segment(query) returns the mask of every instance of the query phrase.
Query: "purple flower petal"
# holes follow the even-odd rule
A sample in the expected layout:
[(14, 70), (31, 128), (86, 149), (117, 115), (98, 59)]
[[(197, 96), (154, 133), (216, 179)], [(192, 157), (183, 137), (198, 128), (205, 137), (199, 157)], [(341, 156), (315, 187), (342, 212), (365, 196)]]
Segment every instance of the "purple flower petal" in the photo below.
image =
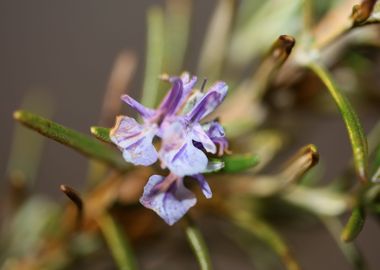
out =
[(202, 174), (198, 174), (196, 175), (192, 175), (192, 177), (196, 179), (198, 182), (202, 191), (202, 192), (207, 199), (211, 198), (212, 196), (212, 192), (210, 187), (205, 178)]
[(219, 145), (219, 151), (218, 155), (222, 155), (227, 149), (229, 145), (228, 141), (225, 136), (224, 128), (216, 121), (212, 121), (202, 126), (205, 131), (207, 135), (214, 143)]
[(196, 204), (196, 199), (193, 193), (184, 186), (182, 178), (179, 178), (176, 182), (172, 183), (166, 191), (157, 193), (155, 187), (164, 181), (164, 177), (159, 175), (152, 175), (149, 179), (146, 185), (145, 185), (143, 194), (140, 200), (141, 204), (150, 209), (156, 212), (167, 224), (172, 225), (184, 216), (190, 208)]
[(210, 138), (214, 138), (225, 137), (225, 132), (223, 127), (219, 122), (215, 121), (211, 121), (203, 125), (203, 128), (207, 133)]
[(223, 100), (227, 93), (228, 87), (226, 83), (221, 81), (215, 83), (211, 86), (209, 90), (187, 115), (188, 118), (193, 122), (197, 122), (209, 114), (217, 108)]
[(183, 84), (181, 80), (180, 79), (176, 79), (173, 83), (172, 89), (169, 91), (157, 110), (166, 115), (170, 115), (175, 114), (178, 110), (179, 106), (180, 107), (183, 94)]
[[(197, 81), (197, 77), (195, 76), (191, 76), (190, 78), (190, 74), (188, 72), (184, 72), (181, 76), (180, 78), (183, 84), (183, 97), (186, 97), (191, 91), (194, 87)], [(174, 82), (179, 77), (170, 77), (169, 80), (170, 82)]]
[(199, 149), (193, 145), (193, 136), (191, 128), (188, 125), (185, 118), (181, 117), (176, 117), (173, 119), (168, 119), (161, 125), (162, 133), (162, 145), (159, 154), (163, 166), (168, 167), (170, 171), (179, 176), (191, 175), (203, 172), (206, 169), (208, 161), (207, 156)]
[(181, 75), (181, 79), (183, 83), (184, 92), (183, 95), (185, 99), (194, 87), (197, 81), (197, 77), (195, 76), (190, 77), (190, 74), (187, 72), (186, 72)]
[(192, 125), (192, 137), (194, 141), (201, 143), (204, 149), (208, 152), (215, 154), (217, 149), (216, 150), (216, 146), (214, 143), (210, 138), (206, 132), (204, 130), (200, 124), (197, 123)]
[(110, 135), (111, 140), (123, 151), (123, 156), (126, 161), (132, 163), (136, 165), (142, 165), (147, 166), (152, 164), (157, 161), (158, 156), (157, 152), (152, 143), (153, 138), (155, 135), (157, 129), (156, 125), (141, 125), (132, 118), (124, 116), (119, 116), (117, 118), (115, 127), (111, 130)]
[(136, 111), (145, 119), (148, 119), (153, 117), (156, 113), (156, 111), (152, 109), (148, 108), (144, 106), (140, 103), (128, 95), (124, 95), (120, 98)]
[(169, 170), (177, 175), (181, 176), (190, 175), (203, 172), (206, 169), (208, 161), (207, 156), (200, 150), (193, 145), (191, 141), (187, 141), (182, 147), (178, 148), (177, 147), (169, 150), (164, 151), (160, 151), (160, 156), (164, 164)]

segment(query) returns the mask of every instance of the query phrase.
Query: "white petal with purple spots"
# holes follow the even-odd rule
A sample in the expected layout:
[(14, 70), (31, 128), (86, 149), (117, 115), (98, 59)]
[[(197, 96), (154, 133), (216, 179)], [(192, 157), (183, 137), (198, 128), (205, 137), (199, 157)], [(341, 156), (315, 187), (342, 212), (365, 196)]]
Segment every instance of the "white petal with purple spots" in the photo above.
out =
[(110, 135), (111, 140), (122, 150), (124, 159), (128, 162), (130, 162), (136, 165), (142, 165), (147, 166), (152, 164), (157, 161), (158, 156), (157, 152), (152, 143), (154, 137), (157, 129), (156, 125), (142, 125), (138, 123), (132, 118), (124, 116), (118, 116), (115, 127), (111, 130)]
[(166, 121), (162, 126), (162, 145), (159, 154), (161, 160), (164, 167), (167, 167), (170, 171), (179, 176), (191, 175), (203, 172), (206, 169), (208, 161), (207, 156), (199, 149), (193, 145), (193, 136), (191, 128), (189, 128), (188, 123), (184, 117), (176, 117)]
[(225, 97), (227, 93), (228, 87), (226, 83), (220, 81), (215, 83), (210, 87), (208, 92), (200, 99), (190, 112), (186, 115), (190, 121), (194, 122), (198, 122), (212, 112), (221, 104)]
[(192, 125), (192, 133), (191, 135), (194, 141), (201, 143), (205, 150), (210, 153), (215, 154), (217, 149), (216, 150), (216, 146), (214, 143), (207, 134), (199, 123), (195, 123), (193, 124)]
[(154, 175), (149, 178), (147, 185), (145, 185), (143, 194), (140, 201), (144, 206), (151, 209), (157, 213), (167, 224), (172, 225), (175, 223), (185, 215), (189, 209), (195, 205), (197, 201), (194, 194), (184, 186), (182, 178), (171, 184), (169, 188), (165, 191), (159, 192), (156, 191), (155, 187), (164, 181), (164, 177), (159, 175)]

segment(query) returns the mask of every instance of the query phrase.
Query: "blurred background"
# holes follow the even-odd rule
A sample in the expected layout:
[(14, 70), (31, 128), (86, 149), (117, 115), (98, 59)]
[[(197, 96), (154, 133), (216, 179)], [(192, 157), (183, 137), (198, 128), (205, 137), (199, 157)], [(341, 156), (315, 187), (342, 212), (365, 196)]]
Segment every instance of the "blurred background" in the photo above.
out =
[[(21, 106), (24, 98), (30, 92), (39, 93), (52, 103), (51, 117), (57, 122), (85, 133), (89, 133), (89, 127), (98, 123), (104, 94), (115, 59), (122, 51), (131, 50), (137, 53), (138, 66), (128, 92), (139, 98), (144, 71), (146, 40), (146, 13), (149, 6), (164, 5), (165, 1), (150, 0), (134, 1), (110, 0), (77, 1), (71, 0), (61, 1), (36, 0), (32, 1), (0, 0), (0, 128), (1, 132), (0, 149), (0, 173), (5, 176), (12, 144), (13, 129), (16, 125), (11, 114)], [(351, 150), (344, 124), (332, 103), (325, 106), (333, 108), (322, 113), (314, 109), (313, 104), (298, 101), (289, 109), (274, 108), (270, 113), (271, 120), (267, 126), (281, 126), (293, 136), (290, 146), (277, 157), (268, 169), (274, 168), (300, 147), (308, 143), (313, 143), (318, 147), (324, 167), (324, 182), (340, 174), (351, 157)], [(64, 182), (81, 191), (87, 171), (87, 159), (50, 140), (46, 140), (36, 179), (35, 191), (60, 201), (67, 202), (57, 187)], [(279, 230), (284, 233), (304, 269), (350, 269), (333, 240), (322, 226), (313, 224), (309, 226), (278, 226)], [(168, 241), (163, 237), (140, 247), (137, 252), (142, 259), (144, 269), (156, 269), (153, 262), (160, 260), (172, 261), (166, 269), (196, 269), (196, 263), (188, 249), (175, 241)], [(215, 269), (252, 269), (245, 253), (238, 251), (236, 244), (212, 230), (216, 220), (206, 220), (201, 223), (210, 247)], [(189, 72), (195, 72), (203, 38), (216, 1), (194, 1), (192, 13), (190, 40), (184, 66)], [(378, 252), (380, 234), (376, 222), (370, 218), (357, 241), (372, 269), (378, 269), (380, 264)], [(367, 133), (380, 118), (378, 91), (353, 104), (360, 104), (357, 110)], [(380, 55), (379, 50), (360, 47), (356, 50), (376, 68), (364, 74), (372, 80), (368, 88), (380, 90)], [(182, 239), (179, 232), (174, 230), (169, 239)], [(1, 195), (7, 192), (6, 181), (1, 181)], [(342, 72), (342, 81), (349, 86)], [(273, 33), (274, 41), (279, 33)], [(208, 74), (196, 74), (201, 78)], [(105, 265), (102, 269), (112, 269)], [(157, 248), (162, 250), (156, 255)]]

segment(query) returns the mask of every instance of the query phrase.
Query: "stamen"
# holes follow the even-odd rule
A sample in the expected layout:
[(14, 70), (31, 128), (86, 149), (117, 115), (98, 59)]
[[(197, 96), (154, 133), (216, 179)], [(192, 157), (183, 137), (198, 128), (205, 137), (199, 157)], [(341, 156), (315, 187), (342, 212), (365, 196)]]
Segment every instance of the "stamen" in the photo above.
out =
[(208, 79), (206, 78), (204, 78), (204, 79), (201, 86), (200, 91), (203, 92), (204, 92), (205, 87)]
[(154, 188), (153, 193), (154, 194), (156, 194), (160, 192), (164, 192), (167, 191), (172, 184), (173, 183), (179, 179), (179, 177), (171, 173), (159, 184)]

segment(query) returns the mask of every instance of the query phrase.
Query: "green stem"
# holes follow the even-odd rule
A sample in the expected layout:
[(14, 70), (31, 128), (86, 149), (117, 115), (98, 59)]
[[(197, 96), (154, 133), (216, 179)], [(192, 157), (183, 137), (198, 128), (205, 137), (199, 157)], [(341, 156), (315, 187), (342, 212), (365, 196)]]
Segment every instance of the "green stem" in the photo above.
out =
[(124, 234), (119, 226), (112, 217), (110, 214), (105, 214), (99, 218), (98, 221), (100, 228), (109, 247), (117, 265), (120, 270), (132, 270), (137, 269), (136, 261), (130, 246)]
[(212, 268), (211, 261), (207, 247), (204, 239), (202, 235), (202, 234), (198, 228), (190, 218), (191, 217), (187, 216), (185, 222), (185, 224), (184, 229), (189, 243), (198, 261), (201, 270), (211, 270)]
[(364, 184), (368, 183), (368, 174), (367, 170), (368, 164), (368, 150), (367, 141), (362, 127), (358, 117), (355, 112), (352, 106), (347, 98), (338, 88), (328, 72), (322, 65), (316, 62), (310, 62), (308, 66), (322, 81), (326, 86), (338, 107), (345, 123), (351, 143), (355, 164), (356, 171), (360, 181)]

